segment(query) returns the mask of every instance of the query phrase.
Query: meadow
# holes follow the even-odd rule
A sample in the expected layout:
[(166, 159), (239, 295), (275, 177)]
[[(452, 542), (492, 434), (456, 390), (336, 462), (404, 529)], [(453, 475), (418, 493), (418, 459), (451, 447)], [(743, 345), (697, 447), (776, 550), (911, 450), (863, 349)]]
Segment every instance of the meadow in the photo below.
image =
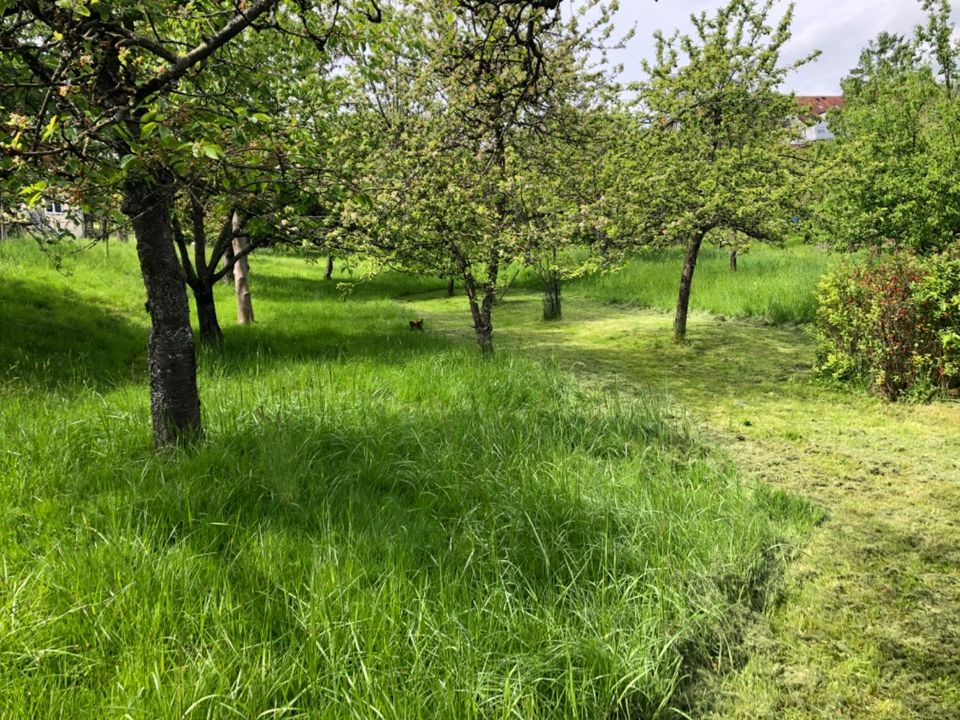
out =
[(321, 268), (296, 258), (262, 255), (254, 262), (256, 326), (233, 327), (228, 287), (219, 290), (225, 348), (200, 354), (205, 439), (199, 446), (158, 455), (151, 448), (145, 369), (146, 315), (132, 247), (117, 243), (66, 256), (59, 270), (29, 242), (0, 245), (0, 554), (0, 715), (5, 718), (174, 717), (538, 718), (679, 717), (695, 703), (701, 674), (732, 665), (748, 621), (775, 597), (785, 560), (820, 515), (808, 503), (742, 477), (726, 454), (713, 450), (679, 404), (659, 391), (618, 393), (579, 381), (562, 362), (504, 347), (493, 360), (481, 361), (467, 336), (430, 321), (426, 334), (409, 332), (410, 297), (442, 296), (442, 282), (387, 274), (346, 294), (338, 282), (323, 283)]
[[(775, 324), (813, 322), (816, 311), (815, 288), (819, 279), (836, 261), (835, 257), (816, 247), (792, 243), (785, 247), (755, 245), (739, 254), (738, 271), (734, 273), (729, 268), (728, 250), (706, 246), (698, 259), (693, 296), (694, 307), (718, 315), (736, 318), (753, 317)], [(611, 272), (579, 278), (569, 285), (570, 292), (602, 303), (668, 310), (675, 308), (682, 253), (677, 249), (646, 250), (625, 265)]]
[[(640, 257), (618, 273), (580, 279), (565, 285), (563, 321), (542, 322), (537, 288), (524, 276), (496, 307), (495, 358), (478, 357), (464, 297), (447, 298), (443, 280), (386, 272), (364, 282), (367, 266), (339, 263), (334, 281), (324, 282), (322, 265), (266, 251), (252, 262), (257, 324), (235, 327), (230, 287), (217, 288), (226, 346), (199, 353), (206, 438), (196, 447), (158, 454), (152, 450), (145, 373), (146, 315), (132, 247), (113, 243), (64, 256), (61, 269), (28, 242), (0, 244), (0, 717), (116, 718), (696, 718), (936, 720), (960, 714), (956, 629), (960, 624), (960, 500), (960, 403), (895, 404), (817, 380), (806, 302), (832, 257), (814, 248), (755, 249), (732, 274), (722, 254), (707, 253), (698, 270), (687, 344), (670, 340), (677, 253)], [(414, 318), (424, 319), (424, 333), (407, 329)]]

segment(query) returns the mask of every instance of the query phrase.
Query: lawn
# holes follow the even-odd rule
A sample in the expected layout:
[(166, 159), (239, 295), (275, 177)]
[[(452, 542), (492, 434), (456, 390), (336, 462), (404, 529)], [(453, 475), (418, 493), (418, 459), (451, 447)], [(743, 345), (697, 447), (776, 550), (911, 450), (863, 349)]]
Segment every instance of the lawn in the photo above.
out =
[[(146, 316), (132, 247), (115, 244), (68, 256), (59, 271), (29, 243), (0, 245), (0, 529), (0, 713), (4, 717), (87, 717), (534, 718), (678, 717), (701, 701), (704, 675), (728, 667), (755, 616), (776, 594), (785, 561), (819, 516), (808, 503), (743, 477), (661, 382), (643, 389), (580, 381), (566, 356), (506, 348), (490, 362), (476, 356), (457, 300), (397, 301), (397, 295), (424, 297), (443, 283), (387, 274), (346, 294), (342, 281), (322, 282), (322, 268), (295, 258), (264, 255), (253, 261), (256, 326), (233, 326), (227, 287), (219, 289), (226, 348), (200, 353), (205, 439), (197, 448), (157, 455), (151, 449), (145, 370)], [(406, 320), (426, 310), (428, 332), (410, 333)], [(583, 345), (583, 362), (603, 366)], [(529, 310), (522, 298), (503, 312)]]

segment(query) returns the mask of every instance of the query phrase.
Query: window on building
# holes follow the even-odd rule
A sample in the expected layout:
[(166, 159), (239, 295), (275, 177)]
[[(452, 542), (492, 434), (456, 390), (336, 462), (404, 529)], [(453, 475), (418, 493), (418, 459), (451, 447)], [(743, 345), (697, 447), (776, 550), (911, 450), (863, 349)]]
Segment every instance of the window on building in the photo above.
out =
[(55, 200), (51, 200), (46, 203), (45, 209), (47, 213), (54, 214), (63, 214), (65, 211), (65, 204), (61, 201)]

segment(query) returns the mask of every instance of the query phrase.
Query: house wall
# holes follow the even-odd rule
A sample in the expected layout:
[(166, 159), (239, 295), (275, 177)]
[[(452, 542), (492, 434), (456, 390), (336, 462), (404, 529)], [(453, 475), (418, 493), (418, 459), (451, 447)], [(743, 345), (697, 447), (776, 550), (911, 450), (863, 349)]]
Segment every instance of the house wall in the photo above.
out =
[(66, 232), (77, 238), (82, 238), (86, 235), (82, 217), (78, 217), (79, 211), (62, 202), (52, 202), (46, 201), (33, 207), (21, 205), (18, 212), (14, 210), (15, 221), (5, 223), (5, 235), (11, 235), (18, 229), (23, 231), (38, 233), (48, 232), (55, 233)]
[(811, 142), (831, 140), (835, 139), (835, 135), (830, 131), (826, 119), (806, 128), (804, 134), (804, 138), (807, 142)]

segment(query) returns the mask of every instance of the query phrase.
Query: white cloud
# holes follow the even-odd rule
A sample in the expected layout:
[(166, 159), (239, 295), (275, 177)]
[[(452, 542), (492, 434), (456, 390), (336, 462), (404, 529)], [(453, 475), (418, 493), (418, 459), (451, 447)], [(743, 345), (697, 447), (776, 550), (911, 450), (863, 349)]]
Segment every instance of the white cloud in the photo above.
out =
[[(818, 49), (823, 53), (816, 61), (798, 70), (787, 82), (788, 88), (800, 94), (839, 94), (841, 80), (857, 64), (861, 50), (882, 31), (910, 35), (915, 25), (923, 21), (924, 16), (918, 0), (797, 0), (791, 41), (784, 51), (784, 61), (793, 61)], [(691, 13), (714, 10), (726, 3), (721, 0), (621, 0), (622, 9), (616, 20), (617, 29), (625, 32), (634, 23), (638, 30), (627, 50), (611, 54), (611, 61), (624, 64), (624, 79), (632, 80), (641, 78), (640, 59), (652, 55), (652, 33), (659, 28), (667, 33), (678, 27), (682, 32), (690, 28), (689, 17)], [(953, 10), (953, 21), (960, 21), (960, 7)], [(786, 1), (777, 5), (780, 14), (787, 8)]]

